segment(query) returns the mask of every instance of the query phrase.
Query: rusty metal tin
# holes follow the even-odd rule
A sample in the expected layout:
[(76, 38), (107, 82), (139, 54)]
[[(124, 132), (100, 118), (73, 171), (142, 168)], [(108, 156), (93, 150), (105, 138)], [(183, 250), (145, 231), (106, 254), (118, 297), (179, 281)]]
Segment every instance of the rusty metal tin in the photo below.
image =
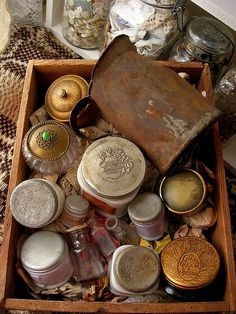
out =
[(160, 185), (159, 193), (166, 207), (173, 213), (179, 215), (192, 215), (199, 211), (203, 208), (206, 195), (206, 186), (204, 180), (200, 174), (196, 171), (191, 169), (185, 168), (178, 168), (173, 171), (163, 178)]
[(220, 260), (219, 255), (215, 248), (210, 243), (203, 239), (194, 236), (192, 237), (185, 237), (176, 239), (169, 243), (164, 249), (161, 254), (161, 263), (165, 278), (170, 284), (177, 288), (188, 290), (200, 289), (212, 283), (219, 271), (220, 265)]
[(69, 121), (70, 117), (71, 111), (75, 104), (82, 98), (88, 95), (88, 84), (86, 80), (79, 76), (75, 75), (64, 75), (53, 82), (49, 87), (46, 93), (45, 100), (45, 106), (48, 113), (51, 117), (58, 121), (65, 122)]

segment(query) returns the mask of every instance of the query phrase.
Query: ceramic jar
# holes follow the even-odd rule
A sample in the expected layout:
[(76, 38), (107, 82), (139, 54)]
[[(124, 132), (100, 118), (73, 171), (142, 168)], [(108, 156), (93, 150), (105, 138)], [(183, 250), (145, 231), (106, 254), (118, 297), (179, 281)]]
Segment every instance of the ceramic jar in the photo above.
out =
[(10, 202), (11, 210), (14, 217), (20, 224), (32, 228), (40, 228), (56, 220), (61, 214), (63, 209), (65, 198), (64, 194), (60, 186), (55, 183), (50, 182), (46, 180), (42, 179), (29, 179), (22, 182), (16, 186), (11, 195)]

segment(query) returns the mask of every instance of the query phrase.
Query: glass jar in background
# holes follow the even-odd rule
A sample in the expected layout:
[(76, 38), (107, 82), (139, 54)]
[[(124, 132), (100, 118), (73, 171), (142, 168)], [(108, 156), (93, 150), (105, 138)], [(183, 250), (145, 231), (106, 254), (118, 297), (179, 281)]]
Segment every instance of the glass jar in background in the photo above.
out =
[(65, 0), (64, 10), (62, 24), (62, 31), (63, 35), (67, 41), (73, 45), (81, 48), (90, 49), (98, 48), (101, 42), (103, 34), (103, 30), (105, 26), (108, 13), (110, 5), (110, 0)]
[(212, 73), (213, 83), (215, 83), (218, 77), (230, 60), (232, 56), (234, 48), (234, 42), (232, 34), (228, 28), (222, 23), (216, 19), (211, 17), (200, 17), (194, 16), (189, 19), (185, 27), (183, 34), (170, 50), (169, 56), (169, 60), (174, 60), (178, 62), (183, 62), (198, 61), (208, 63)]

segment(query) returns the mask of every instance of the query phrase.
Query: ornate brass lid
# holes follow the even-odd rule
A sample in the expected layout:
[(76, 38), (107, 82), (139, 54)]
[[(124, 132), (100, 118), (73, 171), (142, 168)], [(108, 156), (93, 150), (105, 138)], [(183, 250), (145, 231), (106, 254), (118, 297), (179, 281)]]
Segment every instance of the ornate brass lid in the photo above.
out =
[(179, 288), (186, 289), (199, 289), (211, 283), (216, 277), (218, 273), (220, 265), (220, 258), (215, 248), (210, 243), (203, 239), (193, 236), (191, 237), (184, 237), (176, 239), (169, 243), (164, 249), (161, 254), (161, 263), (164, 274), (167, 280), (173, 285)]
[(144, 292), (150, 289), (158, 282), (160, 275), (161, 268), (160, 267), (160, 262), (158, 256), (150, 249), (144, 247), (136, 246), (130, 246), (121, 251), (117, 257), (114, 268), (114, 275), (117, 281), (122, 288), (131, 292), (135, 293), (139, 293)]
[(191, 169), (183, 168), (179, 168), (181, 169), (176, 169), (168, 175), (164, 177), (160, 185), (159, 193), (166, 207), (172, 212), (178, 214), (189, 214), (195, 213), (199, 209), (203, 202), (205, 198), (206, 194), (206, 188), (204, 180), (201, 175), (197, 172)]
[(79, 76), (75, 75), (64, 75), (58, 79), (53, 82), (49, 87), (46, 93), (45, 100), (45, 106), (47, 111), (50, 116), (56, 120), (63, 122), (69, 121), (70, 117), (71, 111), (75, 104), (82, 98), (88, 95), (88, 84), (86, 80)]
[(44, 160), (51, 160), (60, 158), (67, 150), (69, 146), (70, 142), (70, 136), (66, 128), (60, 123), (54, 120), (49, 120), (39, 124), (31, 128), (28, 134), (27, 139), (27, 145), (29, 150), (32, 155)]

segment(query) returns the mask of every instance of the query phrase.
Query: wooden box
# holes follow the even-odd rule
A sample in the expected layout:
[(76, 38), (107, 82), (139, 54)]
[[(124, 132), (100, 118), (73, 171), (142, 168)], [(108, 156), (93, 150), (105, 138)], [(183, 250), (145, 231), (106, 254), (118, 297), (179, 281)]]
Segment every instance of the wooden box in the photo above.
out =
[[(8, 197), (8, 204), (5, 222), (5, 233), (1, 252), (0, 271), (0, 304), (3, 308), (35, 311), (80, 312), (143, 313), (185, 313), (234, 311), (236, 287), (235, 278), (235, 267), (232, 244), (230, 221), (223, 159), (219, 137), (218, 125), (216, 124), (208, 131), (202, 142), (204, 155), (216, 175), (216, 203), (218, 219), (216, 225), (211, 232), (211, 241), (218, 251), (221, 257), (222, 265), (225, 271), (224, 282), (218, 287), (222, 292), (222, 298), (216, 301), (202, 302), (149, 303), (142, 304), (128, 303), (93, 302), (89, 303), (76, 301), (59, 301), (37, 300), (26, 298), (22, 291), (22, 282), (15, 270), (17, 240), (22, 230), (19, 224), (13, 219), (9, 209), (9, 198), (14, 187), (28, 176), (29, 172), (25, 165), (21, 151), (21, 145), (22, 139), (29, 127), (29, 117), (36, 108), (43, 104), (45, 92), (49, 85), (60, 76), (67, 74), (77, 74), (89, 80), (95, 61), (77, 60), (46, 60), (44, 61), (30, 61), (27, 69), (19, 117), (15, 147)], [(210, 74), (208, 66), (197, 63), (186, 63), (180, 64), (172, 62), (160, 62), (177, 72), (187, 72), (198, 89), (206, 92), (208, 101), (213, 102), (213, 95)]]

